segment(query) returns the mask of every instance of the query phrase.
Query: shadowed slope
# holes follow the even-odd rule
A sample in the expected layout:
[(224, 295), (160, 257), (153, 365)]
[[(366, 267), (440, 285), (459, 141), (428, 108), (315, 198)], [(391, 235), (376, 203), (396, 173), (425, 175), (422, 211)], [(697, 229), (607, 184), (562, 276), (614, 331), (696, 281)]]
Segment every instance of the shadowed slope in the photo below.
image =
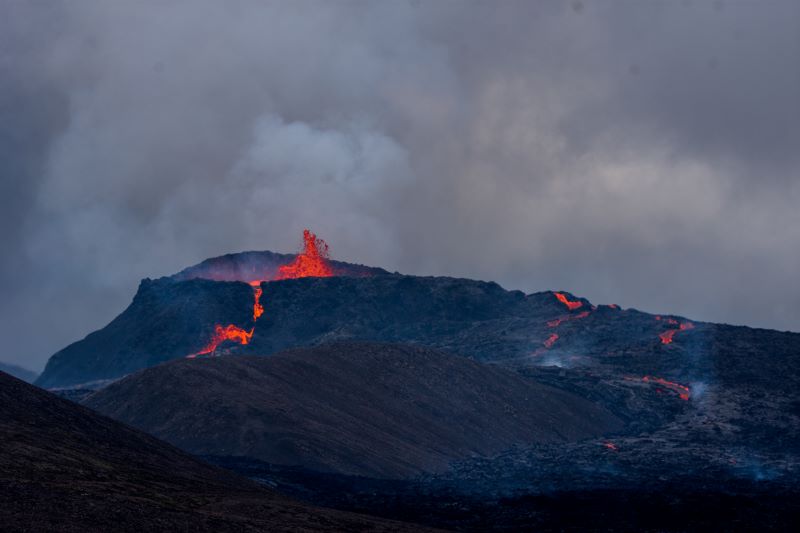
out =
[(163, 442), (4, 374), (0, 375), (0, 531), (268, 531), (347, 530), (394, 531), (407, 527), (402, 524), (306, 506), (271, 492), (245, 479), (201, 462)]
[(229, 357), (179, 361), (152, 368), (124, 379), (89, 397), (85, 403), (101, 412), (136, 426), (195, 454), (248, 456), (276, 464), (300, 465), (319, 470), (378, 477), (404, 477), (444, 468), (452, 459), (499, 452), (515, 444), (541, 442), (563, 442), (594, 436), (620, 428), (620, 422), (607, 411), (577, 396), (541, 384), (504, 369), (438, 351), (411, 346), (362, 343), (339, 343), (304, 349), (295, 349), (269, 357)]

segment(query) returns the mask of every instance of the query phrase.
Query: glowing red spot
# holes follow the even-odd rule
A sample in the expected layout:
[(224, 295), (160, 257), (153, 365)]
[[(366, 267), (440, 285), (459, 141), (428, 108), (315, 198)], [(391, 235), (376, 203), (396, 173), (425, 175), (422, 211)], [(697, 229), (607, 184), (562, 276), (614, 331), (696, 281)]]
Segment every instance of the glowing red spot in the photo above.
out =
[(609, 308), (617, 310), (620, 309), (620, 306), (616, 304), (608, 304), (608, 306)]
[(618, 451), (618, 447), (612, 442), (604, 442), (603, 445), (606, 448), (612, 451)]
[[(685, 323), (680, 323), (679, 327), (675, 329), (672, 329), (662, 332), (659, 336), (662, 344), (669, 344), (673, 342), (673, 337), (677, 332), (682, 331), (694, 329), (694, 324), (690, 322), (683, 322)], [(671, 324), (679, 324), (676, 320), (672, 319), (668, 319), (667, 322)]]
[(334, 275), (328, 262), (329, 256), (329, 249), (327, 243), (323, 240), (317, 238), (315, 234), (306, 229), (303, 231), (304, 249), (302, 253), (298, 254), (293, 262), (287, 265), (281, 266), (275, 280), (281, 280), (308, 277), (330, 277)]
[(554, 343), (558, 340), (559, 336), (560, 335), (553, 333), (555, 334), (551, 334), (549, 338), (545, 340), (543, 344), (548, 349), (552, 347)]
[(579, 301), (570, 301), (564, 293), (554, 292), (554, 294), (558, 300), (566, 306), (567, 306), (570, 311), (580, 308), (583, 304)]

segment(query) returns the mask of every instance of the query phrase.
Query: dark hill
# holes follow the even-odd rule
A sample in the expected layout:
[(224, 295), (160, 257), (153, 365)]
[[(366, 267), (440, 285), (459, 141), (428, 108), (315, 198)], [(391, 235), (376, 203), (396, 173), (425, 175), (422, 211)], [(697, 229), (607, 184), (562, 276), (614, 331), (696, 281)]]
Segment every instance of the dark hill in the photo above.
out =
[(397, 523), (303, 505), (267, 490), (245, 479), (199, 461), (165, 443), (0, 372), (0, 531), (51, 531), (74, 532), (109, 531), (304, 531), (326, 530), (389, 531), (420, 529)]
[(357, 343), (338, 343), (307, 349), (295, 349), (269, 357), (229, 357), (183, 360), (145, 370), (115, 383), (89, 397), (85, 404), (103, 413), (130, 424), (195, 454), (245, 456), (276, 464), (299, 465), (317, 470), (386, 478), (408, 477), (427, 471), (442, 471), (451, 460), (500, 452), (516, 444), (569, 442), (620, 429), (621, 422), (607, 411), (578, 396), (527, 379), (510, 370), (420, 347)]
[(4, 372), (24, 381), (31, 383), (37, 378), (38, 374), (34, 372), (16, 365), (0, 362), (0, 372)]

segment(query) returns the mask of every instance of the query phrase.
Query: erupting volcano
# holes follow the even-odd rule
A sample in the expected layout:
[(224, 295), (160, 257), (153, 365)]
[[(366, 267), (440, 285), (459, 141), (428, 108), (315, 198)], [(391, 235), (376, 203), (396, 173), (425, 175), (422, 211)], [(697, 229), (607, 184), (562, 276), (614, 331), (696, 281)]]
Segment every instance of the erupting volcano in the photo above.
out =
[(215, 325), (215, 331), (211, 339), (203, 349), (186, 357), (192, 358), (202, 355), (213, 354), (221, 343), (228, 341), (232, 341), (242, 345), (247, 345), (250, 341), (255, 330), (255, 324), (264, 312), (264, 308), (260, 301), (263, 291), (261, 284), (266, 281), (273, 281), (309, 277), (330, 277), (334, 275), (329, 263), (329, 248), (326, 242), (306, 228), (303, 232), (304, 250), (290, 263), (280, 267), (277, 275), (271, 280), (262, 280), (258, 279), (249, 281), (254, 293), (253, 314), (253, 327), (248, 331), (232, 324), (223, 327), (219, 324)]

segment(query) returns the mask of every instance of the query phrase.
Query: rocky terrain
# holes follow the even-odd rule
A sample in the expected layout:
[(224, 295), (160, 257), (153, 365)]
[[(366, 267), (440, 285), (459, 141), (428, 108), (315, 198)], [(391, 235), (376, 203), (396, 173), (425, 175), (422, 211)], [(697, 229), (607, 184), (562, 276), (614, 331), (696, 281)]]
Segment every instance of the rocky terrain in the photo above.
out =
[(224, 470), (208, 465), (154, 438), (0, 372), (0, 434), (3, 444), (0, 453), (0, 531), (36, 531), (86, 532), (91, 531), (306, 531), (331, 530), (370, 531), (418, 531), (418, 527), (304, 505)]
[(517, 445), (536, 443), (566, 443), (612, 433), (622, 428), (621, 421), (605, 409), (577, 395), (539, 383), (504, 368), (480, 364), (465, 358), (414, 346), (360, 343), (338, 343), (303, 349), (294, 349), (268, 357), (223, 357), (208, 359), (185, 359), (145, 370), (115, 383), (85, 399), (86, 406), (138, 428), (195, 454), (242, 456), (276, 464), (303, 466), (321, 471), (381, 478), (408, 478), (427, 472), (443, 471), (453, 459), (495, 454)]
[[(365, 340), (385, 342), (409, 342), (436, 347), (479, 360), (502, 362), (509, 365), (552, 364), (575, 367), (592, 358), (662, 350), (659, 335), (679, 327), (655, 316), (612, 306), (594, 306), (567, 293), (558, 293), (574, 306), (572, 310), (550, 291), (526, 295), (519, 291), (508, 291), (494, 283), (451, 278), (392, 275), (290, 279), (260, 283), (262, 314), (255, 322), (253, 315), (254, 289), (249, 283), (193, 279), (180, 281), (170, 278), (143, 281), (131, 305), (106, 327), (61, 350), (52, 357), (36, 384), (46, 387), (73, 387), (95, 381), (113, 379), (143, 368), (196, 353), (209, 343), (216, 326), (228, 324), (252, 335), (244, 342), (225, 341), (214, 352), (265, 355), (296, 346), (307, 346), (335, 340)], [(680, 331), (681, 345), (703, 336), (708, 330), (698, 323), (691, 331)]]

